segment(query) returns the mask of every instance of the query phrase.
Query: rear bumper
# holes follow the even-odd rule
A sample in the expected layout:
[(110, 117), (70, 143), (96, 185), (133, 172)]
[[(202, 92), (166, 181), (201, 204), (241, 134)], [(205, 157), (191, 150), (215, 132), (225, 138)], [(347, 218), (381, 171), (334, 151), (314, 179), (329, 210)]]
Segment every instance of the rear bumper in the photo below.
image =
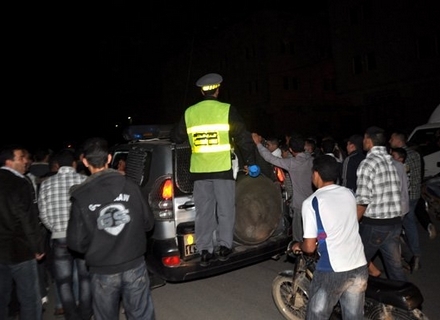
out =
[(234, 251), (227, 261), (212, 261), (208, 267), (200, 267), (200, 256), (198, 255), (187, 261), (182, 260), (181, 265), (176, 267), (167, 267), (162, 264), (162, 252), (164, 256), (179, 252), (178, 248), (174, 240), (157, 240), (153, 242), (150, 252), (146, 257), (149, 271), (169, 282), (181, 282), (193, 280), (216, 275), (269, 259), (276, 255), (283, 254), (292, 237), (284, 235), (277, 235), (260, 244), (251, 246), (234, 243)]

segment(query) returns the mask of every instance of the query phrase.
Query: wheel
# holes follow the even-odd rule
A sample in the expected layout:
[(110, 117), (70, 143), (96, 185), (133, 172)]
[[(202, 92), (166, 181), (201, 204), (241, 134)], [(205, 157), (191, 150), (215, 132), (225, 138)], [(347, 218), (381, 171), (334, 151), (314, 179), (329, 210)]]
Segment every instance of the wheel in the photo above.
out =
[(366, 298), (364, 312), (364, 319), (374, 320), (378, 319), (397, 320), (428, 320), (428, 317), (425, 315), (418, 309), (414, 309), (411, 311), (395, 308), (389, 305), (385, 305), (368, 298)]
[(236, 191), (236, 215), (234, 229), (234, 240), (242, 244), (251, 245), (259, 244), (270, 238), (279, 225), (283, 215), (282, 208), (282, 193), (279, 185), (274, 184), (272, 180), (262, 175), (254, 178), (244, 175), (237, 176)]
[(292, 282), (293, 278), (286, 276), (279, 275), (273, 280), (272, 287), (272, 297), (278, 309), (285, 319), (292, 320), (304, 320), (306, 317), (306, 311), (308, 299), (307, 293), (298, 286), (297, 291), (294, 299)]

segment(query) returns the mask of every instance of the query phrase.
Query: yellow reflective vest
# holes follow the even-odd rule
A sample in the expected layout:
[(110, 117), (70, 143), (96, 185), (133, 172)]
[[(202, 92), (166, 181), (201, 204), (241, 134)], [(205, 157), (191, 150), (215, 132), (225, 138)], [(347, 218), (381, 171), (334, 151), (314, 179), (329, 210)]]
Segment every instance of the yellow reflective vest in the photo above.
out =
[(195, 173), (203, 173), (227, 171), (231, 169), (231, 149), (229, 133), (229, 104), (220, 102), (216, 100), (204, 100), (188, 108), (185, 113), (185, 120), (189, 141), (192, 151), (190, 165), (190, 172)]

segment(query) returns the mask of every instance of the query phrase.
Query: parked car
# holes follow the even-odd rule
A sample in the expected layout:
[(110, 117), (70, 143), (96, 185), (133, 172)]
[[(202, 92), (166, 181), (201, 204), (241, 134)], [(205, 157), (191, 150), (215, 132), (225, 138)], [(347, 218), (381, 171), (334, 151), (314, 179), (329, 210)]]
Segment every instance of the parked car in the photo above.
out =
[(427, 123), (416, 127), (409, 136), (408, 144), (422, 155), (424, 162), (424, 178), (428, 179), (440, 173), (440, 103), (432, 113)]
[[(189, 143), (177, 144), (170, 141), (169, 136), (172, 125), (138, 125), (128, 127), (123, 134), (126, 142), (112, 147), (113, 160), (111, 165), (115, 167), (121, 157), (126, 159), (126, 176), (134, 181), (140, 186), (154, 213), (155, 219), (155, 227), (149, 237), (146, 259), (150, 272), (168, 282), (179, 282), (197, 279), (222, 273), (281, 255), (292, 237), (291, 230), (291, 218), (289, 214), (287, 193), (285, 189), (282, 170), (274, 167), (263, 160), (256, 150), (257, 163), (261, 168), (261, 175), (253, 179), (240, 170), (236, 178), (236, 221), (234, 231), (234, 252), (226, 262), (214, 261), (207, 267), (200, 267), (200, 258), (194, 232), (194, 221), (196, 213), (192, 192), (193, 184), (189, 170), (191, 150)], [(238, 149), (231, 156), (237, 157), (240, 168), (240, 154)]]

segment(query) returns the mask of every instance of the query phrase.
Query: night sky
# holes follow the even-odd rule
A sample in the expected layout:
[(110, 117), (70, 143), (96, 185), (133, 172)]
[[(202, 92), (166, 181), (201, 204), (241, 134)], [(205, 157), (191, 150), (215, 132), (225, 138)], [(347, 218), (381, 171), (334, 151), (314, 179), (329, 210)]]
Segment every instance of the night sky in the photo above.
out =
[[(127, 116), (132, 116), (135, 124), (140, 121), (168, 123), (168, 119), (160, 119), (161, 95), (160, 73), (162, 64), (190, 37), (201, 37), (245, 17), (253, 11), (270, 8), (285, 8), (283, 1), (254, 1), (251, 6), (243, 4), (231, 6), (218, 2), (183, 2), (171, 5), (160, 2), (128, 7), (123, 1), (114, 1), (104, 5), (86, 3), (64, 4), (57, 8), (34, 7), (23, 12), (11, 10), (19, 36), (11, 34), (8, 38), (8, 61), (12, 61), (8, 91), (15, 92), (4, 107), (0, 125), (0, 145), (16, 142), (23, 143), (32, 149), (39, 144), (57, 149), (68, 143), (78, 144), (89, 136), (105, 136), (112, 143), (121, 139), (121, 128), (128, 124)], [(119, 123), (119, 129), (114, 128)]]

